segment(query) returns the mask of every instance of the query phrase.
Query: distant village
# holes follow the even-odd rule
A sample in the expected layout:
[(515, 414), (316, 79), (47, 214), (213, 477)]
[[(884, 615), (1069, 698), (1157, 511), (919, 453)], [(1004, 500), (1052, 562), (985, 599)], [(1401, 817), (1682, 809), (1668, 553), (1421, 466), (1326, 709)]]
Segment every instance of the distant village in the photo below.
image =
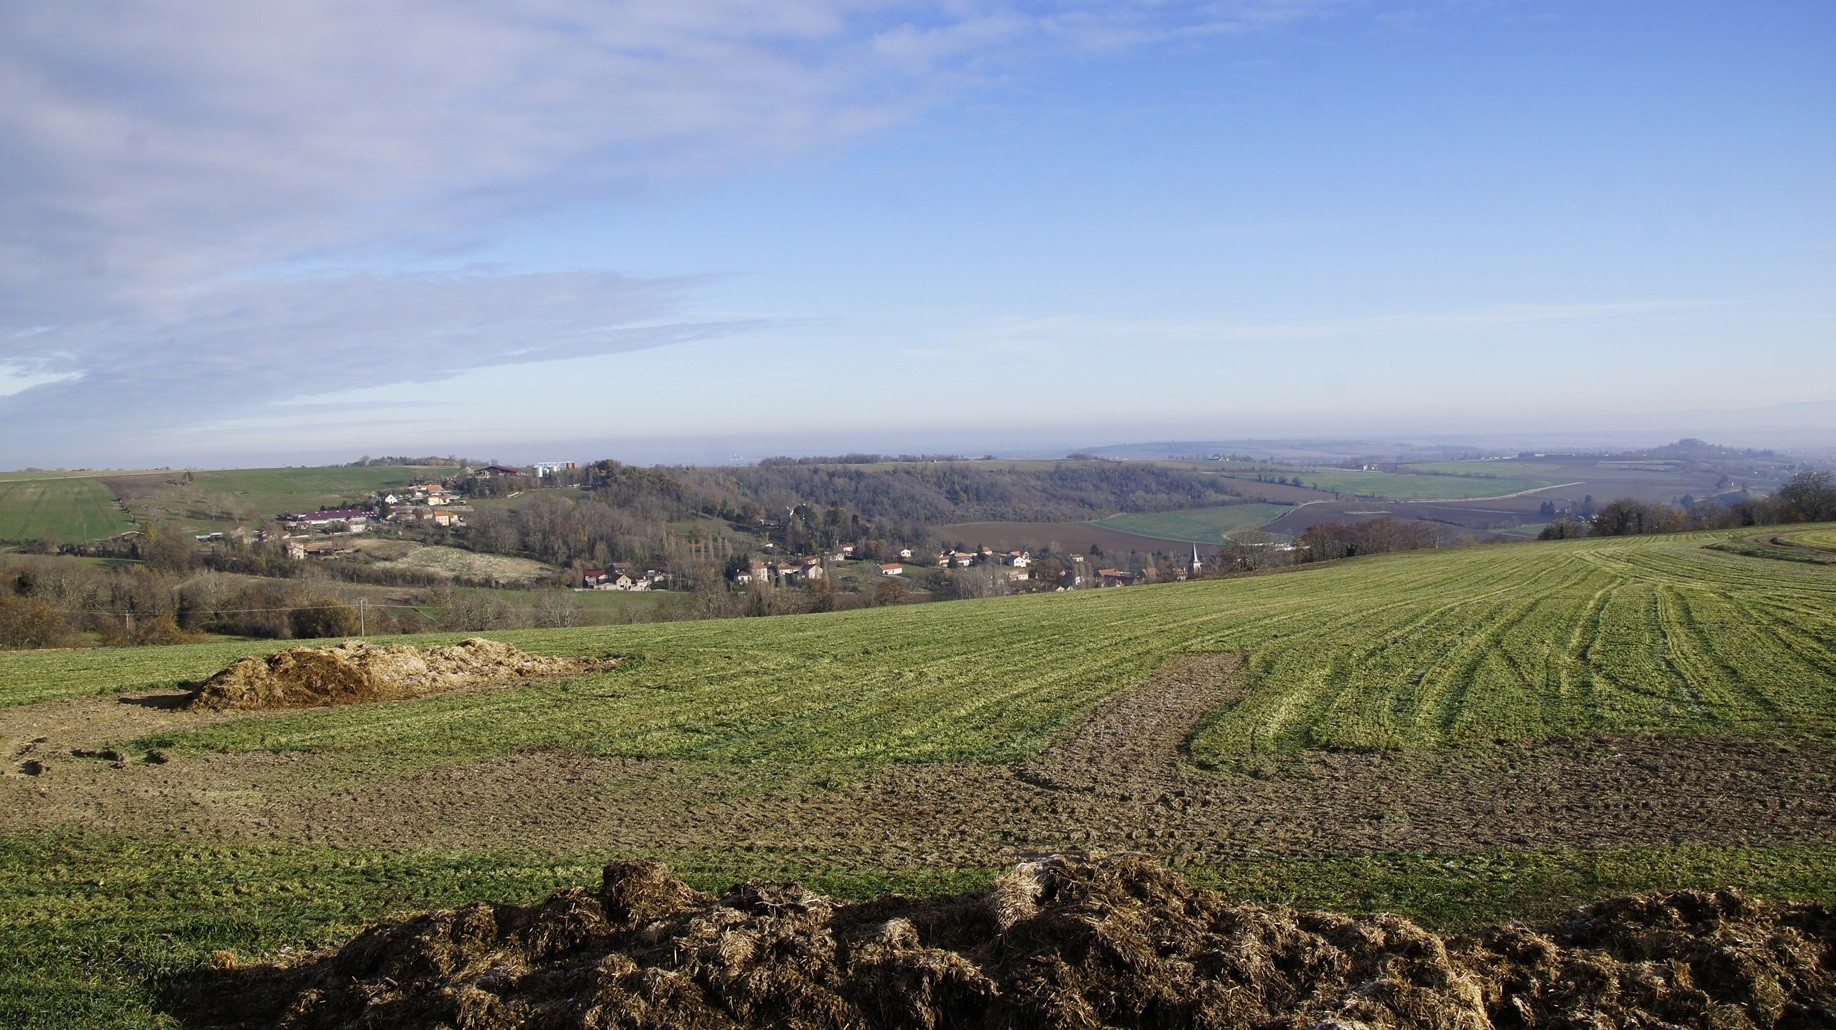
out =
[[(405, 529), (464, 529), (474, 495), (506, 497), (547, 479), (554, 485), (571, 484), (580, 468), (576, 462), (552, 461), (519, 467), (495, 463), (466, 468), (444, 481), (423, 482), (378, 493), (360, 505), (290, 513), (279, 516), (280, 538), (292, 560), (351, 557), (359, 548), (347, 538), (389, 525)], [(898, 561), (876, 561), (875, 576), (902, 580), (927, 569), (958, 571), (977, 569), (1016, 589), (1063, 590), (1129, 586), (1166, 578), (1182, 581), (1204, 569), (1195, 546), (1189, 562), (1159, 572), (1095, 566), (1094, 557), (1080, 554), (1054, 555), (1049, 582), (1035, 580), (1035, 558), (1028, 550), (981, 547), (974, 550), (945, 549), (933, 554), (906, 547), (896, 551)], [(808, 587), (829, 577), (842, 564), (862, 560), (852, 543), (822, 553), (750, 559), (729, 569), (727, 581), (741, 591), (758, 584), (775, 588)], [(669, 589), (673, 576), (669, 571), (618, 562), (575, 570), (574, 590), (634, 592)], [(199, 535), (200, 542), (223, 537), (222, 533)], [(758, 546), (769, 552), (777, 546), (767, 540)], [(270, 539), (268, 531), (256, 531), (255, 539)]]
[[(468, 469), (454, 482), (424, 482), (380, 493), (364, 507), (329, 508), (278, 516), (289, 556), (297, 560), (312, 557), (336, 557), (351, 554), (356, 548), (337, 542), (312, 542), (312, 537), (360, 534), (379, 524), (426, 528), (456, 528), (465, 526), (472, 509), (464, 503), (468, 498), (456, 481), (486, 481), (506, 477), (533, 477), (538, 479), (577, 469), (577, 462), (539, 462), (527, 468), (493, 464)], [(223, 536), (219, 533), (198, 536), (200, 541)]]
[[(974, 551), (945, 550), (932, 557), (918, 557), (909, 547), (898, 550), (899, 562), (879, 562), (876, 570), (881, 577), (901, 577), (926, 565), (940, 569), (984, 568), (1015, 584), (1031, 581), (1034, 559), (1029, 551), (1017, 549), (1003, 552), (984, 546)], [(781, 587), (824, 578), (828, 564), (855, 559), (853, 545), (844, 545), (831, 554), (771, 561), (753, 561), (746, 569), (734, 571), (730, 579), (742, 586), (764, 581)], [(1129, 572), (1113, 568), (1089, 569), (1085, 555), (1065, 555), (1066, 568), (1057, 589), (1138, 585), (1149, 580), (1146, 571)], [(1182, 581), (1203, 568), (1195, 546), (1189, 565), (1175, 570), (1174, 579)]]

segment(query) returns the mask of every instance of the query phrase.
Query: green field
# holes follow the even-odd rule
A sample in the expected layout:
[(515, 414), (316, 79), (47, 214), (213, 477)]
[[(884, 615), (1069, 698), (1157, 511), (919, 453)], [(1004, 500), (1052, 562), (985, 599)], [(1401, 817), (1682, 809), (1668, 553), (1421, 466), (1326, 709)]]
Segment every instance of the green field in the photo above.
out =
[[(1374, 753), (1453, 772), (1438, 789), (1459, 791), (1460, 756), (1510, 753), (1511, 742), (1623, 735), (1760, 742), (1796, 750), (1836, 744), (1836, 569), (1709, 549), (1724, 533), (1489, 546), (1380, 556), (1278, 575), (775, 618), (491, 634), (540, 653), (624, 655), (620, 668), (574, 680), (404, 703), (291, 712), (154, 735), (133, 745), (169, 749), (175, 770), (249, 761), (270, 769), (310, 760), (339, 778), (298, 786), (303, 798), (460, 773), (577, 754), (664, 760), (591, 804), (635, 807), (665, 782), (711, 784), (689, 811), (658, 801), (671, 825), (733, 795), (823, 792), (885, 766), (913, 776), (931, 761), (1009, 762), (1037, 754), (1065, 723), (1182, 653), (1227, 650), (1249, 653), (1243, 696), (1213, 711), (1190, 742), (1189, 760), (1242, 784), (1308, 756)], [(161, 985), (218, 947), (251, 954), (337, 941), (377, 917), (484, 898), (526, 901), (559, 884), (592, 883), (598, 863), (631, 855), (631, 844), (567, 849), (514, 833), (470, 843), (391, 847), (278, 839), (252, 827), (248, 839), (118, 834), (106, 828), (23, 833), (0, 816), (0, 1025), (150, 1025)], [(1441, 927), (1547, 915), (1582, 900), (1655, 887), (1734, 885), (1765, 895), (1836, 900), (1836, 842), (1748, 844), (1743, 839), (1585, 849), (1374, 850), (1244, 857), (1186, 868), (1191, 878), (1246, 898), (1355, 911), (1396, 910)], [(866, 864), (812, 847), (729, 844), (715, 819), (700, 844), (648, 848), (703, 889), (751, 876), (794, 877), (843, 896), (964, 889), (986, 883), (996, 870), (980, 865)], [(278, 645), (250, 642), (156, 648), (0, 654), (0, 705), (167, 688)], [(217, 805), (249, 793), (224, 782)]]
[(1292, 506), (1261, 503), (1250, 503), (1148, 514), (1121, 514), (1098, 520), (1095, 524), (1137, 535), (1158, 539), (1207, 544), (1219, 544), (1227, 533), (1259, 527), (1293, 510)]
[[(1063, 721), (1184, 651), (1249, 651), (1254, 686), (1241, 702), (1217, 714), (1192, 747), (1201, 761), (1318, 748), (1394, 749), (1617, 732), (1836, 738), (1836, 569), (1760, 560), (1703, 547), (1726, 534), (1493, 546), (1376, 557), (1290, 575), (857, 611), (824, 616), (504, 633), (502, 638), (545, 653), (623, 653), (639, 659), (614, 672), (512, 692), (425, 700), (414, 705), (324, 709), (197, 730), (161, 743), (199, 750), (369, 750), (400, 756), (485, 756), (538, 745), (608, 754), (741, 760), (766, 756), (869, 763), (962, 759), (1010, 761), (1036, 751)], [(116, 663), (88, 652), (0, 654), (0, 700), (132, 690), (207, 674), (236, 644), (129, 651)]]
[[(1274, 466), (1225, 461), (1208, 463), (1224, 476), (1255, 483), (1259, 474), (1271, 482), (1277, 478), (1300, 479), (1302, 485), (1323, 491), (1401, 501), (1462, 500), (1495, 497), (1556, 485), (1561, 479), (1534, 478), (1515, 473), (1501, 476), (1470, 467), (1457, 474), (1418, 474), (1355, 470), (1331, 467)], [(1419, 466), (1425, 473), (1436, 467)], [(1473, 463), (1446, 463), (1450, 465), (1477, 464)]]
[(67, 542), (95, 540), (119, 534), (132, 528), (127, 516), (116, 504), (114, 496), (94, 479), (53, 474), (46, 478), (26, 478), (10, 475), (0, 481), (0, 542), (42, 539), (52, 536)]
[(192, 471), (188, 482), (183, 472), (139, 473), (107, 477), (101, 480), (123, 498), (136, 521), (172, 521), (199, 529), (220, 528), (222, 520), (207, 515), (203, 508), (211, 500), (231, 500), (246, 512), (246, 518), (264, 518), (286, 513), (353, 504), (371, 492), (403, 486), (453, 473), (454, 469), (399, 466), (334, 466), (312, 467)]
[(1823, 550), (1836, 551), (1836, 530), (1820, 530), (1782, 535), (1781, 539), (1797, 545)]
[(371, 492), (452, 474), (453, 468), (333, 466), (272, 469), (42, 472), (0, 472), (0, 542), (39, 539), (52, 532), (63, 542), (95, 540), (125, 532), (136, 523), (163, 521), (202, 531), (221, 528), (240, 520), (210, 513), (227, 501), (244, 513), (242, 521), (356, 502)]

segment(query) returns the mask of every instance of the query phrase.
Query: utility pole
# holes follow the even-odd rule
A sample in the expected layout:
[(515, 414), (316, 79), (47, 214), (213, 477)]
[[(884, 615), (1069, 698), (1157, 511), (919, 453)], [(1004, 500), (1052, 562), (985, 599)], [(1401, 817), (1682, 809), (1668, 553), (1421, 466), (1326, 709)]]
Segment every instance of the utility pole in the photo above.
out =
[(367, 598), (360, 596), (359, 600), (360, 632), (360, 637), (367, 636), (367, 627), (365, 609)]

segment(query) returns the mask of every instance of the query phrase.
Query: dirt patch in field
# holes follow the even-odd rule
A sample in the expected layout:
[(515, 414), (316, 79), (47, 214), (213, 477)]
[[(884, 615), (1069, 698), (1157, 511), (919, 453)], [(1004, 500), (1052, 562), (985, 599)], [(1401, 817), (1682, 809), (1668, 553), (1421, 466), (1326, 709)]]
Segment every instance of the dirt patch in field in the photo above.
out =
[(263, 657), (242, 658), (205, 681), (187, 707), (217, 711), (299, 708), (407, 699), (492, 684), (575, 675), (611, 667), (617, 660), (560, 658), (531, 655), (510, 645), (473, 637), (457, 645), (422, 648), (406, 645), (376, 645), (358, 640), (327, 648), (291, 648)]
[(396, 568), (471, 581), (501, 583), (529, 582), (554, 574), (554, 568), (532, 560), (504, 555), (485, 554), (441, 545), (416, 546), (379, 564), (386, 568)]
[(713, 897), (692, 890), (652, 862), (608, 866), (598, 892), (571, 887), (531, 906), (477, 904), (371, 928), (342, 948), (284, 967), (214, 963), (183, 986), (174, 1009), (190, 1026), (307, 1028), (671, 1026), (904, 1027), (1302, 1027), (1677, 1026), (1754, 1027), (1829, 1025), (1836, 1016), (1836, 918), (1822, 906), (1767, 904), (1732, 890), (1651, 894), (1588, 906), (1540, 929), (1513, 925), (1445, 939), (1393, 914), (1359, 917), (1235, 903), (1137, 855), (1095, 859), (1058, 856), (1022, 864), (985, 892), (924, 900), (893, 895), (850, 905), (786, 883), (751, 881)]
[[(1176, 864), (1208, 864), (1284, 855), (1612, 848), (1693, 844), (1755, 847), (1829, 844), (1836, 836), (1836, 744), (1719, 738), (1613, 737), (1513, 742), (1434, 752), (1300, 754), (1239, 776), (1206, 775), (1179, 761), (1184, 741), (1208, 708), (1231, 703), (1240, 669), (1234, 655), (1182, 659), (1068, 727), (1043, 754), (1019, 766), (961, 762), (873, 767), (633, 758), (537, 748), (482, 760), (391, 767), (370, 753), (174, 754), (168, 764), (127, 752), (125, 765), (76, 755), (122, 748), (121, 742), (224, 719), (265, 718), (263, 711), (163, 711), (149, 706), (171, 698), (85, 699), (0, 710), (0, 741), (10, 759), (0, 771), (0, 830), (81, 828), (379, 848), (476, 847), (491, 841), (574, 854), (689, 852), (712, 848), (780, 857), (787, 862), (881, 868), (987, 867), (1060, 851), (1139, 851)], [(47, 763), (42, 775), (24, 775), (27, 761)]]
[(1057, 739), (1038, 757), (1015, 767), (1015, 775), (1030, 784), (1056, 790), (1076, 790), (1114, 796), (1134, 796), (1151, 786), (1188, 780), (1181, 767), (1182, 750), (1198, 721), (1211, 710), (1240, 695), (1240, 654), (1212, 654), (1176, 659), (1140, 687), (1103, 703)]

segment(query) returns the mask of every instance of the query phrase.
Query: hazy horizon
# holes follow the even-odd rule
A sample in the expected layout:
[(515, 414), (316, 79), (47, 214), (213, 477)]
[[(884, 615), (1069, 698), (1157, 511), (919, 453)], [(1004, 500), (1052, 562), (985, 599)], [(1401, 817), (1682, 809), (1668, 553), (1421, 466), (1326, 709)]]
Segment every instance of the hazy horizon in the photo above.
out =
[(1625, 433), (1760, 446), (1829, 446), (1836, 423), (1836, 9), (1826, 4), (1357, 2), (1336, 0), (849, 5), (549, 1), (271, 8), (211, 1), (116, 8), (85, 2), (0, 9), (0, 186), (0, 467), (286, 464), (389, 453), (678, 461), (802, 451), (1045, 451), (1154, 440), (1351, 436), (1401, 439)]
[[(364, 457), (456, 457), (527, 464), (547, 460), (591, 461), (608, 458), (630, 464), (710, 465), (752, 464), (766, 458), (854, 454), (992, 456), (1008, 458), (1058, 458), (1077, 453), (1164, 448), (1169, 455), (1225, 450), (1264, 455), (1300, 448), (1353, 456), (1401, 458), (1416, 450), (1449, 449), (1508, 455), (1523, 450), (1632, 451), (1695, 437), (1713, 445), (1774, 451), (1822, 459), (1836, 458), (1836, 430), (1821, 424), (1791, 423), (1791, 415), (1813, 408), (1826, 415), (1823, 405), (1786, 405), (1726, 412), (1726, 420), (1692, 420), (1687, 412), (1643, 426), (1499, 427), (1461, 432), (1247, 432), (1233, 435), (1197, 434), (1096, 436), (1050, 431), (1029, 435), (965, 432), (929, 434), (825, 433), (766, 436), (712, 436), (616, 440), (567, 440), (522, 442), (474, 441), (465, 446), (430, 448), (299, 449), (214, 452), (189, 462), (151, 459), (142, 462), (33, 464), (44, 469), (237, 468), (348, 464)], [(0, 471), (19, 471), (28, 466), (8, 465)], [(1764, 420), (1768, 412), (1782, 413), (1776, 421)]]

